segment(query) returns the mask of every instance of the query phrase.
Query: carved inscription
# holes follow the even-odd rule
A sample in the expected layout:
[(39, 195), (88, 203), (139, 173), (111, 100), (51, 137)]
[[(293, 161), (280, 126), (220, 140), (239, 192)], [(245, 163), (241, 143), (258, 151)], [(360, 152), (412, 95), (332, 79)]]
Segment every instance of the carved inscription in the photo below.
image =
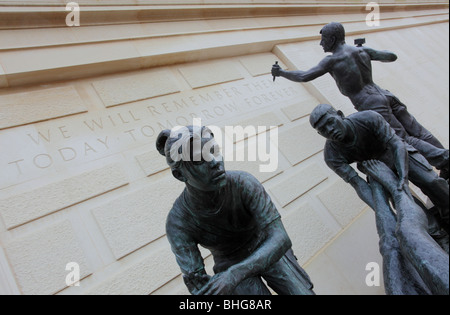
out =
[(218, 126), (225, 126), (228, 120), (249, 112), (254, 112), (269, 106), (280, 106), (295, 99), (301, 92), (297, 85), (289, 82), (273, 83), (270, 77), (266, 76), (218, 85), (140, 101), (95, 112), (78, 115), (2, 131), (0, 133), (0, 164), (6, 173), (0, 181), (0, 189), (44, 174), (48, 171), (64, 167), (69, 163), (76, 165), (133, 149), (140, 146), (153, 144), (160, 131), (182, 125), (191, 125), (194, 118), (200, 118), (203, 124), (214, 124)]

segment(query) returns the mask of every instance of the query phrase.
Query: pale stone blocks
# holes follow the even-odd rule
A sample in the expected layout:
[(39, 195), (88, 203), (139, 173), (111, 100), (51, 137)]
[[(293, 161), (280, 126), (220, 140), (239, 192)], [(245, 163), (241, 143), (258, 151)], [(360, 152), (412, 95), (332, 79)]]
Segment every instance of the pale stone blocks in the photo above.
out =
[(86, 292), (87, 294), (96, 295), (146, 295), (151, 293), (178, 275), (180, 271), (172, 252), (168, 246), (153, 252), (148, 256), (116, 273), (95, 287)]
[(278, 149), (271, 139), (275, 131), (271, 130), (235, 144), (234, 147), (233, 158), (229, 157), (229, 160), (226, 149), (225, 151), (225, 168), (228, 170), (242, 170), (250, 173), (258, 179), (262, 183), (282, 173), (282, 168), (280, 165), (280, 155)]
[(270, 188), (270, 191), (283, 208), (303, 195), (310, 190), (328, 178), (323, 170), (316, 164), (312, 164), (306, 168), (296, 172), (291, 175), (285, 179), (280, 183), (274, 187)]
[(352, 186), (339, 179), (339, 180), (322, 192), (318, 194), (318, 197), (328, 210), (332, 214), (342, 227), (344, 227), (350, 223), (367, 205), (358, 197)]
[(63, 221), (11, 241), (5, 243), (6, 254), (12, 266), (16, 277), (22, 292), (27, 295), (43, 295), (56, 293), (66, 287), (66, 278), (70, 271), (66, 271), (67, 264), (73, 262), (78, 263), (80, 274), (80, 280), (92, 273), (91, 269), (88, 264), (84, 252), (80, 246), (70, 221)]
[(156, 149), (137, 155), (136, 159), (141, 168), (146, 175), (149, 176), (162, 171), (169, 168), (166, 161), (166, 158), (161, 155)]
[(165, 222), (167, 215), (171, 208), (173, 203), (180, 194), (185, 185), (172, 177), (170, 177), (145, 188), (113, 200), (102, 206), (93, 210), (92, 212), (98, 223), (100, 228), (116, 258), (118, 259), (164, 235), (165, 233)]
[(129, 180), (119, 165), (113, 164), (75, 176), (29, 191), (0, 200), (0, 214), (4, 221), (7, 228), (11, 229), (17, 226), (47, 215), (99, 195), (127, 184)]
[(240, 72), (237, 63), (233, 61), (229, 60), (222, 60), (220, 61), (211, 61), (198, 64), (184, 66), (179, 68), (179, 70), (185, 79), (193, 89), (197, 88), (216, 84), (226, 82), (242, 79), (243, 77)]
[(286, 216), (282, 218), (283, 224), (293, 244), (293, 249), (295, 254), (298, 259), (300, 264), (304, 264), (308, 260), (334, 237), (333, 231), (323, 222), (318, 214), (310, 204), (304, 204), (299, 208), (290, 211)]
[(257, 178), (261, 183), (263, 183), (276, 176), (282, 173), (282, 170), (279, 168), (272, 172), (260, 172), (260, 166), (266, 164), (259, 161), (250, 161), (246, 160), (244, 161), (231, 161), (225, 162), (225, 168), (228, 170), (234, 170), (245, 171), (251, 174)]
[(180, 91), (174, 78), (168, 70), (160, 70), (153, 72), (149, 72), (104, 80), (101, 80), (93, 82), (93, 86), (104, 103), (105, 107), (109, 107), (140, 100), (175, 93)]
[(281, 111), (292, 121), (294, 121), (307, 116), (311, 113), (314, 108), (319, 104), (318, 100), (314, 98), (310, 98), (310, 99), (305, 100), (282, 108)]
[(319, 135), (317, 133), (310, 125), (308, 121), (303, 123), (280, 131), (279, 140), (279, 146), (280, 150), (286, 157), (293, 166), (303, 161), (322, 150), (325, 143), (325, 139)]
[[(316, 290), (318, 294), (355, 294), (364, 295), (385, 294), (383, 286), (383, 276), (382, 272), (383, 264), (383, 260), (379, 250), (379, 237), (377, 233), (374, 213), (370, 208), (362, 212), (358, 218), (358, 224), (351, 224), (338, 235), (328, 246), (323, 249), (318, 256), (306, 269), (316, 285)], [(370, 270), (366, 270), (367, 263), (376, 262), (380, 268), (380, 286), (368, 286), (366, 283), (366, 278), (369, 274)], [(319, 260), (318, 265), (314, 266), (318, 257)], [(325, 267), (323, 263), (329, 263)]]
[[(273, 112), (269, 112), (262, 114), (236, 122), (233, 127), (233, 130), (225, 128), (225, 132), (236, 142), (246, 139), (261, 133), (274, 127), (278, 127), (283, 125), (283, 122), (277, 114)], [(245, 133), (240, 137), (239, 135), (240, 127), (242, 127)]]
[(265, 74), (271, 73), (271, 69), (273, 64), (277, 61), (281, 68), (286, 69), (286, 65), (281, 62), (277, 56), (271, 53), (262, 53), (264, 54), (259, 54), (248, 56), (240, 57), (240, 61), (252, 76), (257, 76)]
[(87, 111), (86, 107), (75, 88), (71, 86), (60, 87), (5, 95), (0, 95), (0, 129), (12, 127), (75, 114)]

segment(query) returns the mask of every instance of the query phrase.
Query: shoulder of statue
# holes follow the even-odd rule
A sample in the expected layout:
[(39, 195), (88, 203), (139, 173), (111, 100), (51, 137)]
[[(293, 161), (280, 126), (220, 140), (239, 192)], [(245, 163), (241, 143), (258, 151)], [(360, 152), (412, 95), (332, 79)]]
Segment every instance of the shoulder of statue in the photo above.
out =
[(185, 201), (186, 196), (185, 189), (175, 201), (173, 204), (171, 209), (168, 214), (168, 220), (169, 218), (171, 219), (173, 218), (182, 216), (185, 211), (183, 210), (187, 207), (186, 200)]

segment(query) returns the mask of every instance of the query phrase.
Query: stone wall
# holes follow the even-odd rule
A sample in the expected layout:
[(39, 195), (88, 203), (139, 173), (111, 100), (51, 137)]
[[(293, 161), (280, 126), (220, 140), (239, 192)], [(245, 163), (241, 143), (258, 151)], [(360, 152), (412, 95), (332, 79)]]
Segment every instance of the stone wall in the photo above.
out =
[[(324, 141), (309, 125), (308, 115), (317, 103), (327, 102), (349, 114), (355, 110), (339, 92), (331, 76), (325, 76), (307, 84), (295, 83), (279, 78), (274, 82), (270, 73), (271, 66), (277, 59), (284, 69), (307, 69), (324, 58), (318, 33), (322, 25), (332, 20), (343, 22), (348, 34), (347, 43), (360, 36), (366, 37), (367, 46), (394, 51), (400, 58), (393, 64), (374, 63), (374, 81), (391, 91), (407, 104), (411, 112), (448, 147), (448, 82), (448, 5), (414, 7), (414, 0), (383, 13), (380, 27), (371, 28), (366, 25), (364, 11), (323, 5), (321, 14), (284, 16), (229, 16), (227, 20), (211, 17), (201, 20), (118, 23), (72, 27), (2, 28), (0, 32), (0, 163), (0, 294), (188, 294), (165, 236), (165, 217), (184, 186), (173, 178), (163, 158), (155, 150), (155, 140), (160, 130), (193, 123), (193, 118), (201, 118), (202, 124), (219, 126), (223, 131), (223, 139), (234, 143), (236, 149), (246, 152), (255, 145), (266, 144), (267, 151), (276, 152), (276, 170), (270, 173), (260, 172), (260, 167), (275, 161), (235, 161), (226, 163), (226, 168), (246, 170), (254, 174), (264, 185), (280, 212), (299, 261), (309, 273), (319, 294), (383, 294), (383, 287), (367, 287), (365, 280), (369, 261), (381, 264), (373, 212), (357, 198), (354, 191), (332, 172), (323, 162), (322, 152)], [(234, 139), (227, 126), (268, 126), (268, 130), (256, 130), (242, 139)], [(78, 263), (81, 279), (79, 286), (66, 286), (67, 263)], [(208, 250), (202, 250), (208, 270), (211, 274), (212, 260)], [(279, 10), (282, 4), (300, 5), (301, 1), (271, 1)], [(5, 14), (11, 2), (1, 0), (0, 15)], [(48, 10), (65, 1), (43, 1)], [(118, 3), (134, 5), (136, 1), (107, 1), (113, 5)], [(237, 10), (249, 1), (235, 1)], [(137, 1), (141, 4), (158, 4), (151, 1)]]

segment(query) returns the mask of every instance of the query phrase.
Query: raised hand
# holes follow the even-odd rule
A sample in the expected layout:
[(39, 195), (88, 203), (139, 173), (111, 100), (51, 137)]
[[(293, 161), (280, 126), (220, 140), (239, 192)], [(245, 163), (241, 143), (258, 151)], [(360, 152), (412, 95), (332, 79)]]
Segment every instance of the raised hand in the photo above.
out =
[(281, 68), (278, 63), (277, 61), (272, 67), (271, 73), (272, 71), (272, 75), (275, 79), (275, 77), (279, 77), (281, 74)]
[(404, 181), (401, 181), (387, 165), (380, 161), (376, 160), (369, 160), (367, 161), (361, 162), (369, 176), (373, 178), (381, 184), (392, 193), (393, 189), (398, 189), (399, 185), (405, 185)]

